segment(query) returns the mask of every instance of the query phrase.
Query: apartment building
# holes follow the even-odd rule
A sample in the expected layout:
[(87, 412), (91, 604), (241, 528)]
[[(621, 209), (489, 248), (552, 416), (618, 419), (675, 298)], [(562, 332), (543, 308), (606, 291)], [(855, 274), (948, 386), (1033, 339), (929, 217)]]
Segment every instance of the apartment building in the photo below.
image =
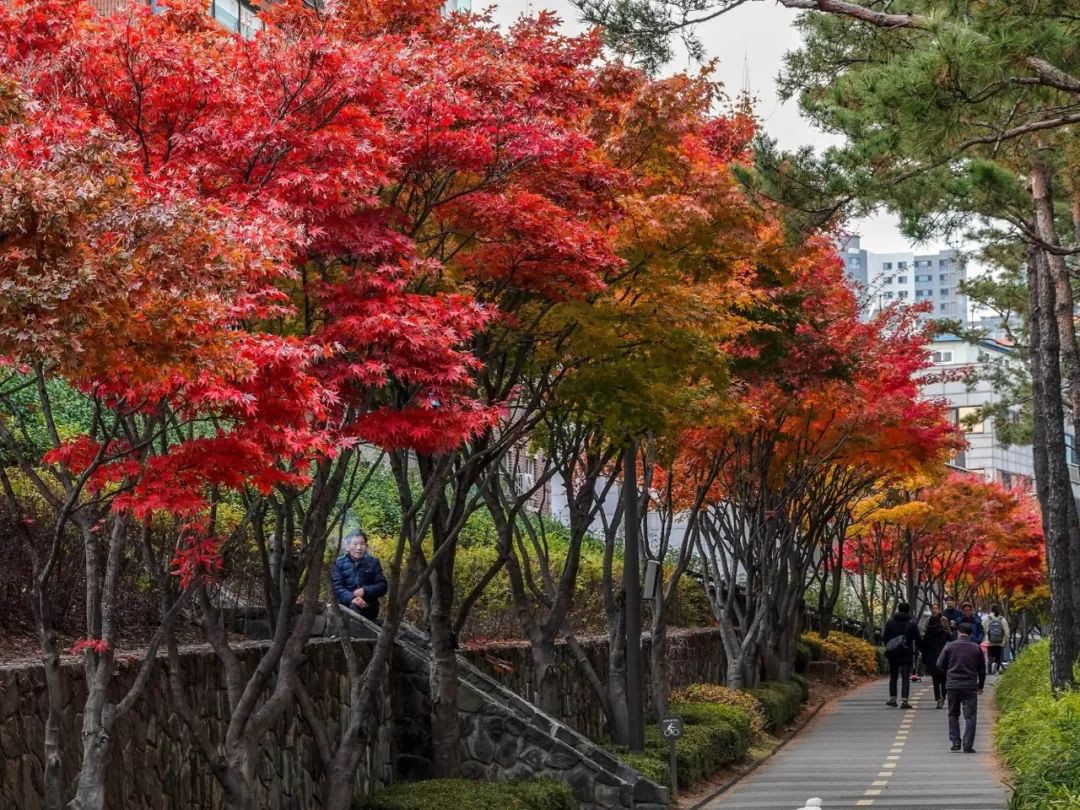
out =
[[(954, 423), (961, 425), (969, 446), (953, 460), (955, 466), (1011, 488), (1034, 489), (1034, 470), (1031, 445), (1003, 446), (993, 418), (966, 424), (986, 404), (1000, 402), (1002, 395), (994, 389), (991, 383), (976, 374), (998, 359), (1008, 358), (1016, 349), (987, 338), (974, 345), (953, 335), (942, 335), (928, 346), (933, 364), (931, 379), (923, 387), (924, 397), (945, 399), (949, 403)], [(1065, 427), (1068, 446), (1067, 460), (1075, 498), (1080, 502), (1080, 455), (1073, 426), (1067, 422)]]
[(857, 285), (865, 300), (867, 315), (898, 302), (908, 305), (930, 303), (930, 310), (920, 316), (920, 320), (943, 319), (967, 321), (969, 317), (967, 297), (958, 291), (957, 286), (965, 277), (964, 261), (954, 250), (948, 250), (931, 254), (919, 254), (912, 252), (878, 253), (863, 249), (859, 237), (850, 237), (840, 244), (840, 255), (844, 262), (847, 274)]

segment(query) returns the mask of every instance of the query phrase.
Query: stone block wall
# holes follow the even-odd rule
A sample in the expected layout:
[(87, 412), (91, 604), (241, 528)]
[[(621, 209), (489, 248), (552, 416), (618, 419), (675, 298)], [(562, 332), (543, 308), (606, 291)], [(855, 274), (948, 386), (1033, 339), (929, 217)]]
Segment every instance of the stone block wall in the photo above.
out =
[[(527, 645), (505, 643), (462, 654), (460, 700), (463, 770), (471, 777), (500, 780), (539, 774), (564, 779), (572, 785), (584, 808), (653, 808), (666, 807), (667, 791), (639, 776), (589, 740), (603, 738), (603, 717), (568, 652), (563, 650), (560, 691), (564, 697), (565, 725), (532, 707), (532, 662)], [(170, 712), (166, 673), (159, 667), (140, 703), (117, 724), (115, 761), (108, 790), (108, 808), (119, 810), (217, 810), (224, 807), (220, 790), (188, 739), (181, 722)], [(388, 704), (377, 709), (387, 719), (386, 732), (369, 750), (355, 780), (357, 794), (394, 782), (431, 776), (430, 689), (425, 637), (407, 627), (393, 657)], [(40, 666), (0, 666), (0, 809), (41, 810), (42, 744), (46, 710), (44, 678)], [(321, 768), (307, 728), (297, 712), (290, 712), (266, 741), (259, 769), (259, 810), (318, 810)], [(669, 660), (672, 688), (695, 682), (721, 682), (725, 666), (717, 630), (672, 631)], [(349, 691), (339, 643), (318, 638), (309, 644), (305, 679), (325, 718), (343, 717), (348, 707)], [(208, 648), (192, 648), (181, 655), (191, 700), (217, 734), (223, 732), (228, 714), (220, 663)], [(76, 710), (85, 694), (80, 667), (72, 662), (64, 667), (63, 679), (72, 711), (64, 717), (62, 732), (66, 740), (78, 741), (82, 717)], [(607, 639), (582, 641), (601, 678), (607, 675)], [(250, 642), (239, 646), (239, 654), (247, 667), (254, 667), (266, 643)], [(67, 745), (63, 766), (66, 780), (72, 783), (77, 766), (77, 747)], [(362, 662), (370, 655), (372, 640), (360, 636), (352, 641)], [(119, 663), (118, 692), (134, 677), (134, 667)]]
[[(459, 656), (459, 685), (458, 704), (461, 739), (460, 754), (463, 777), (497, 781), (540, 776), (559, 779), (570, 784), (582, 810), (606, 810), (619, 807), (628, 810), (661, 810), (669, 806), (669, 790), (639, 775), (581, 733), (542, 712), (521, 696), (469, 662), (464, 656)], [(424, 701), (430, 693), (427, 639), (412, 627), (403, 628), (395, 662), (394, 690)], [(403, 756), (409, 769), (423, 769), (423, 755), (430, 756), (430, 747), (408, 749), (397, 732), (394, 753), (399, 772)]]
[[(163, 658), (142, 699), (118, 722), (114, 732), (114, 765), (111, 769), (106, 804), (112, 810), (216, 810), (224, 806), (220, 789), (189, 740), (182, 722), (169, 710), (168, 685)], [(0, 666), (0, 809), (38, 810), (42, 809), (42, 745), (47, 707), (44, 678), (41, 666)], [(321, 766), (308, 731), (297, 711), (285, 715), (276, 731), (267, 736), (258, 770), (260, 789), (255, 805), (264, 810), (311, 810), (320, 806), (317, 786), (321, 783)], [(308, 664), (304, 669), (310, 692), (326, 718), (337, 718), (348, 709), (349, 690), (340, 646), (335, 642), (316, 640), (307, 647)], [(220, 663), (211, 651), (201, 647), (184, 651), (181, 660), (192, 703), (215, 733), (224, 733), (228, 712)], [(76, 744), (64, 746), (63, 774), (67, 783), (75, 782), (82, 715), (74, 707), (81, 706), (86, 695), (81, 668), (73, 663), (63, 666), (63, 681), (72, 710), (62, 718), (63, 739)], [(358, 770), (355, 783), (358, 793), (390, 782), (390, 734), (367, 751), (367, 766)], [(251, 641), (237, 647), (244, 665), (254, 668), (265, 644)], [(117, 694), (133, 679), (136, 667), (120, 665)], [(362, 660), (370, 656), (371, 642), (359, 641), (354, 643)]]
[[(674, 629), (669, 632), (668, 655), (669, 677), (672, 690), (693, 683), (723, 683), (726, 665), (719, 630), (712, 628)], [(602, 739), (606, 732), (605, 719), (589, 685), (578, 669), (567, 646), (561, 643), (557, 647), (559, 659), (559, 691), (562, 701), (562, 715), (568, 725), (594, 739)], [(463, 654), (471, 663), (529, 700), (534, 698), (533, 680), (534, 666), (528, 645), (522, 642), (493, 642), (476, 649), (467, 650)], [(606, 636), (580, 639), (581, 645), (602, 682), (606, 684), (608, 673), (608, 641)], [(651, 713), (653, 696), (648, 667), (649, 639), (645, 636), (643, 643), (645, 662), (645, 695), (647, 715)]]

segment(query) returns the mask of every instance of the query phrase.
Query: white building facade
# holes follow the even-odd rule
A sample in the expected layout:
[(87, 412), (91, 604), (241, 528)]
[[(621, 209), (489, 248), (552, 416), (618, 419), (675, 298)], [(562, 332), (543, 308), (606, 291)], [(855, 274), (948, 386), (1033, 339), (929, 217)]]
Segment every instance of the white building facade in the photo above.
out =
[(871, 314), (896, 302), (908, 305), (928, 303), (931, 309), (920, 315), (920, 320), (941, 319), (967, 321), (969, 317), (967, 297), (959, 292), (957, 286), (965, 277), (965, 266), (962, 257), (952, 250), (929, 254), (918, 254), (913, 252), (875, 253), (862, 248), (858, 237), (851, 237), (840, 245), (840, 255), (850, 278), (856, 282), (866, 297), (867, 311)]

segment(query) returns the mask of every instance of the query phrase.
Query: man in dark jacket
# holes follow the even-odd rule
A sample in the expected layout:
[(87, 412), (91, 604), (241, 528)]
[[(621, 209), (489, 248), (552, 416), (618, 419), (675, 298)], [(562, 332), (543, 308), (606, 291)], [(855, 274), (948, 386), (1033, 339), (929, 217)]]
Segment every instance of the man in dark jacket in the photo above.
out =
[(893, 618), (886, 623), (883, 635), (886, 656), (890, 667), (889, 694), (888, 706), (897, 707), (897, 679), (901, 681), (902, 708), (907, 709), (912, 708), (908, 701), (910, 689), (910, 675), (915, 652), (920, 642), (920, 637), (917, 622), (912, 621), (910, 607), (907, 603), (900, 603)]
[(980, 618), (975, 615), (973, 603), (965, 602), (962, 605), (962, 614), (961, 623), (968, 623), (973, 627), (970, 636), (971, 641), (980, 646), (984, 638), (983, 626)]
[[(938, 659), (938, 668), (945, 671), (948, 708), (948, 725), (952, 751), (960, 751), (962, 746), (965, 753), (976, 753), (973, 745), (976, 731), (978, 695), (982, 694), (986, 675), (985, 659), (980, 646), (972, 641), (972, 625), (965, 621), (958, 626), (958, 638), (945, 646)], [(962, 741), (959, 728), (959, 718), (962, 708), (965, 719), (965, 728)]]
[(377, 619), (379, 611), (379, 599), (387, 592), (388, 584), (381, 567), (379, 560), (369, 553), (366, 535), (361, 531), (352, 531), (345, 539), (344, 546), (347, 552), (337, 559), (331, 571), (331, 579), (336, 599), (341, 604), (356, 610), (362, 615), (372, 620)]
[(949, 622), (950, 639), (955, 640), (957, 636), (956, 630), (963, 617), (963, 613), (956, 605), (953, 597), (947, 595), (945, 598), (945, 608), (943, 614)]

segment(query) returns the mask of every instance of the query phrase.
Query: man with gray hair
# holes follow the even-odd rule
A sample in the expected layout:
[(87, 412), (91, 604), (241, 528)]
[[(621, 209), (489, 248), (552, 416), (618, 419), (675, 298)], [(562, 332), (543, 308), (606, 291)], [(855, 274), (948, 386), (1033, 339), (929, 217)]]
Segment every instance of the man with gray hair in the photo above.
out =
[(331, 570), (331, 579), (335, 597), (340, 604), (352, 608), (368, 619), (376, 620), (379, 613), (379, 599), (387, 592), (388, 584), (378, 559), (369, 553), (367, 536), (362, 531), (354, 530), (347, 535), (343, 544), (346, 553), (336, 560)]

